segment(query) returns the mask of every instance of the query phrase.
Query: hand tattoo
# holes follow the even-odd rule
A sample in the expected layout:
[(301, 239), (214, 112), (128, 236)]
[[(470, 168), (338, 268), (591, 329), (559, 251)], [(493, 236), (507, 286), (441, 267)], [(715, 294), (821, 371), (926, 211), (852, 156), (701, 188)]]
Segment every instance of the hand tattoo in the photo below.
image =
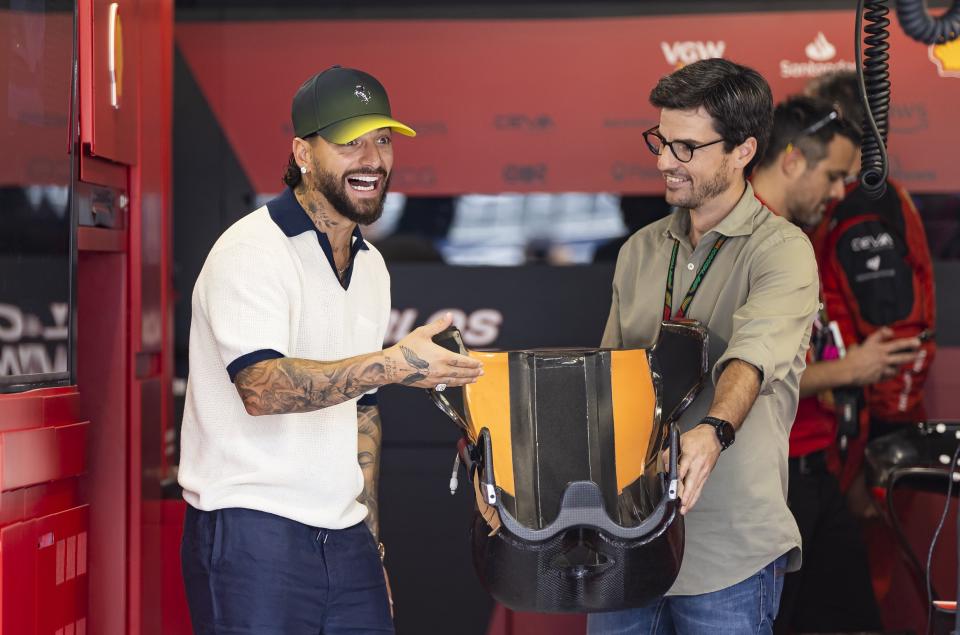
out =
[(429, 363), (421, 358), (412, 350), (404, 346), (399, 347), (409, 365), (422, 370), (429, 368)]
[(412, 350), (404, 346), (399, 347), (408, 364), (417, 370), (409, 374), (399, 382), (404, 385), (410, 385), (427, 378), (429, 371), (429, 363), (422, 359)]

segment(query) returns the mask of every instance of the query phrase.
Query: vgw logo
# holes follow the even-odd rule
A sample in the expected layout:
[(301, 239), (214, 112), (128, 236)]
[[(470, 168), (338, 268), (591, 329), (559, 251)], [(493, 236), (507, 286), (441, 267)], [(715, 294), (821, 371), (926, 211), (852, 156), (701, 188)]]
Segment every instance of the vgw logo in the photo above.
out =
[(661, 48), (667, 63), (677, 68), (702, 60), (723, 57), (726, 45), (724, 41), (682, 41), (674, 41), (673, 43), (661, 42)]
[[(429, 323), (439, 319), (447, 312), (451, 312), (453, 324), (461, 333), (464, 344), (468, 347), (484, 347), (489, 346), (495, 342), (499, 335), (503, 319), (502, 313), (497, 309), (483, 308), (468, 314), (460, 309), (443, 309), (434, 313), (423, 323)], [(416, 327), (419, 310), (412, 308), (405, 309), (392, 309), (389, 323), (385, 337), (385, 345), (392, 345), (407, 335)]]

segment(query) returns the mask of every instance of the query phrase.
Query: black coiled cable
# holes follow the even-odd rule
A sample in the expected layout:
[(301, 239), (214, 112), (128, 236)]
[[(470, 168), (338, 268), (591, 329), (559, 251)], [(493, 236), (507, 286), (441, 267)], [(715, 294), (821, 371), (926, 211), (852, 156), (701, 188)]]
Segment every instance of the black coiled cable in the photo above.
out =
[(930, 16), (926, 8), (925, 0), (897, 0), (897, 12), (900, 23), (906, 34), (912, 38), (925, 44), (941, 44), (957, 38), (960, 34), (960, 2), (956, 2), (941, 16), (937, 18)]
[[(861, 97), (866, 107), (860, 178), (861, 188), (870, 198), (878, 199), (885, 193), (888, 173), (886, 145), (890, 104), (889, 55), (889, 22), (886, 0), (858, 0), (855, 43), (858, 75), (860, 82)], [(866, 37), (860, 38), (863, 30), (867, 33)], [(863, 19), (868, 23), (864, 30)]]

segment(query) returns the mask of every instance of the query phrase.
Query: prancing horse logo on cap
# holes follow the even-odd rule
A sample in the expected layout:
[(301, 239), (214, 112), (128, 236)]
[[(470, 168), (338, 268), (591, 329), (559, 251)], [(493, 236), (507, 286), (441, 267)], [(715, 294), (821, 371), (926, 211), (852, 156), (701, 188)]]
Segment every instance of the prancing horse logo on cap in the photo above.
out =
[(371, 94), (369, 90), (361, 84), (355, 86), (354, 94), (357, 98), (366, 104), (370, 102), (371, 98)]

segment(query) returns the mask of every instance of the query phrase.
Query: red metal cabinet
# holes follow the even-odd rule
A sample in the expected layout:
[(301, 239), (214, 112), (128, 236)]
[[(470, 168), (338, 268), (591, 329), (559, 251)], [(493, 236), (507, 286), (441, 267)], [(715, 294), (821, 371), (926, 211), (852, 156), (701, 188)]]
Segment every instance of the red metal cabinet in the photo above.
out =
[(90, 154), (122, 164), (135, 165), (137, 157), (138, 143), (139, 78), (140, 56), (138, 3), (134, 0), (80, 0), (79, 5), (79, 45), (81, 142)]
[(33, 522), (36, 541), (32, 546), (36, 549), (36, 586), (37, 608), (36, 622), (38, 635), (86, 635), (87, 625), (87, 590), (88, 586), (87, 563), (88, 525), (87, 505), (37, 519)]
[(0, 530), (0, 562), (4, 583), (0, 592), (0, 605), (2, 609), (2, 624), (0, 633), (14, 635), (87, 635), (87, 562), (88, 526), (87, 505), (12, 525)]

